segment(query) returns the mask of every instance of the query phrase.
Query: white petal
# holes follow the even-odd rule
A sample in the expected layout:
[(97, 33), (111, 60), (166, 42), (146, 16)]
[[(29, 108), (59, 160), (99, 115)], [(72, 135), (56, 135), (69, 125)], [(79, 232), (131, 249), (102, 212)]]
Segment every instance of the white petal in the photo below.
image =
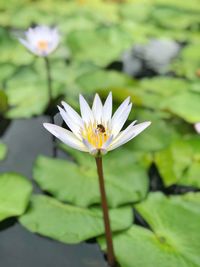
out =
[(98, 153), (98, 149), (91, 145), (87, 140), (83, 138), (83, 140), (82, 140), (84, 144), (87, 148), (90, 154), (95, 155)]
[(103, 109), (103, 113), (102, 118), (103, 116), (103, 120), (106, 124), (111, 118), (112, 114), (112, 92), (110, 92), (104, 104)]
[(35, 50), (31, 44), (27, 41), (21, 38), (19, 38), (20, 43), (24, 45), (28, 50), (35, 54), (37, 54), (36, 50)]
[(44, 123), (43, 126), (51, 133), (59, 139), (64, 143), (71, 147), (81, 151), (88, 151), (87, 149), (81, 141), (77, 139), (73, 133), (63, 128), (53, 124), (48, 123)]
[(102, 123), (102, 108), (103, 108), (101, 100), (98, 94), (96, 94), (94, 98), (93, 104), (92, 106), (92, 110), (94, 117), (94, 118), (97, 122), (98, 123)]
[(108, 147), (109, 147), (113, 140), (113, 135), (111, 135), (108, 139), (103, 145), (101, 149), (102, 149), (106, 150), (107, 148)]
[(120, 131), (124, 125), (130, 113), (132, 107), (132, 103), (130, 104), (124, 109), (123, 110), (118, 117), (118, 120), (112, 123), (112, 134), (113, 134), (115, 138)]
[(108, 148), (108, 151), (110, 151), (126, 143), (131, 140), (131, 139), (135, 137), (148, 127), (151, 123), (151, 122), (147, 121), (149, 122), (144, 122), (136, 125), (134, 126), (128, 132), (125, 128), (126, 133), (124, 134), (123, 134), (115, 139)]
[(112, 124), (115, 124), (118, 120), (118, 119), (121, 115), (123, 112), (127, 107), (130, 101), (130, 97), (129, 97), (127, 98), (123, 101), (123, 102), (118, 108), (114, 114), (112, 118)]
[(65, 110), (63, 109), (62, 108), (58, 106), (58, 108), (63, 119), (67, 125), (76, 136), (78, 138), (81, 140), (82, 140), (81, 136), (80, 135), (80, 126), (73, 120), (70, 117), (67, 112), (63, 111)]
[(194, 124), (194, 129), (195, 127), (196, 132), (200, 134), (200, 122), (198, 122)]
[(89, 123), (94, 121), (94, 117), (92, 112), (88, 104), (82, 95), (80, 93), (79, 97), (80, 105), (81, 115), (84, 122)]
[(85, 126), (84, 125), (83, 121), (79, 114), (69, 105), (65, 102), (63, 101), (61, 102), (66, 111), (72, 120), (73, 121), (81, 127)]

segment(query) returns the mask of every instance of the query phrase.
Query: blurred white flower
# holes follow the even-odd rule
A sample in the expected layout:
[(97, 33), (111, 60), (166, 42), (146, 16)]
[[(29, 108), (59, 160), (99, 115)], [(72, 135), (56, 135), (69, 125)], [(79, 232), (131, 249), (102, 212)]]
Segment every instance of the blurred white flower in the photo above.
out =
[(25, 35), (25, 39), (19, 38), (19, 41), (30, 51), (38, 56), (44, 57), (47, 56), (53, 52), (57, 47), (59, 43), (60, 37), (57, 28), (52, 28), (45, 26), (38, 26), (34, 28), (30, 28), (24, 33)]
[(128, 117), (132, 107), (132, 103), (130, 103), (130, 97), (124, 100), (112, 117), (112, 93), (109, 94), (103, 106), (99, 94), (96, 94), (93, 103), (92, 110), (82, 95), (79, 96), (81, 116), (70, 106), (66, 103), (62, 102), (64, 109), (58, 106), (61, 116), (71, 131), (65, 129), (56, 125), (48, 123), (43, 124), (45, 128), (64, 143), (78, 150), (91, 153), (94, 156), (104, 154), (126, 143), (136, 136), (149, 126), (151, 122), (145, 122), (135, 125), (136, 121), (132, 122), (125, 130), (121, 131)]
[(200, 134), (200, 122), (198, 122), (194, 124), (194, 129), (195, 127), (196, 132)]

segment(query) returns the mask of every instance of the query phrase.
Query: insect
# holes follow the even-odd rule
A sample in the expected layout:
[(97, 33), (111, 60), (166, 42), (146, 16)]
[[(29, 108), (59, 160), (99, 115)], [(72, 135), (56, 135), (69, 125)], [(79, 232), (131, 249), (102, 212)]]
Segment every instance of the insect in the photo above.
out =
[(102, 133), (105, 133), (106, 132), (105, 127), (101, 124), (97, 124), (97, 130)]

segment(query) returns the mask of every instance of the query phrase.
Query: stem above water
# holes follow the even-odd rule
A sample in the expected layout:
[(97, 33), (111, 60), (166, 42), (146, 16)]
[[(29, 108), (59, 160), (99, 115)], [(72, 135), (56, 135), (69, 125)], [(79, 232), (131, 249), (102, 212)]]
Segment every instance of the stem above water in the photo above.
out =
[(115, 263), (114, 248), (113, 250), (112, 234), (110, 224), (109, 214), (105, 188), (103, 170), (102, 157), (95, 157), (97, 169), (99, 181), (99, 185), (101, 196), (101, 202), (103, 213), (104, 222), (105, 232), (107, 247), (107, 254), (108, 262), (111, 267), (113, 267)]
[[(52, 87), (52, 80), (51, 71), (50, 62), (48, 57), (44, 57), (46, 72), (47, 78), (47, 82), (48, 98), (49, 106), (51, 106), (53, 100)], [(56, 143), (56, 139), (54, 135), (52, 135), (53, 152), (53, 157), (56, 157), (57, 155)], [(52, 114), (50, 116), (51, 123), (54, 124), (54, 118)]]

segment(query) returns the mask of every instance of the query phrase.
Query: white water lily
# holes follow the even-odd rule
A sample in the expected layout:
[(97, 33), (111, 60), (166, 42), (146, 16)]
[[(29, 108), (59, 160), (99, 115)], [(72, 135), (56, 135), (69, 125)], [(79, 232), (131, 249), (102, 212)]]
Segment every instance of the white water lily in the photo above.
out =
[(57, 47), (58, 46), (60, 37), (57, 28), (51, 28), (47, 26), (38, 26), (33, 28), (29, 28), (25, 33), (25, 39), (19, 38), (19, 41), (30, 51), (38, 56), (44, 57), (47, 56), (53, 52)]
[(197, 133), (200, 134), (200, 122), (198, 122), (194, 124), (194, 127)]
[(126, 143), (139, 134), (152, 123), (148, 121), (135, 125), (136, 121), (132, 122), (126, 129), (121, 131), (130, 113), (132, 107), (132, 103), (130, 103), (130, 97), (124, 100), (112, 117), (112, 93), (109, 94), (103, 106), (99, 94), (96, 94), (93, 103), (92, 107), (91, 109), (82, 95), (79, 96), (81, 116), (70, 106), (66, 103), (62, 102), (64, 109), (58, 106), (61, 116), (71, 131), (50, 123), (43, 123), (44, 127), (51, 133), (63, 142), (69, 146), (81, 151), (88, 152), (95, 156), (104, 154)]

